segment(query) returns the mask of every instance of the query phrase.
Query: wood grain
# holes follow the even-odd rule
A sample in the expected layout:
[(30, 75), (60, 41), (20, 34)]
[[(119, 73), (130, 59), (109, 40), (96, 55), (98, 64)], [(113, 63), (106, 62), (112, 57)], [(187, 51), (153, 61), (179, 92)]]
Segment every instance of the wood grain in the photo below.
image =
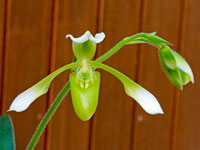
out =
[[(26, 0), (11, 1), (9, 0), (8, 7), (8, 12), (6, 39), (4, 72), (3, 89), (3, 112), (5, 113), (8, 109), (11, 103), (18, 94), (31, 86), (37, 82), (48, 74), (49, 58), (50, 33), (51, 13), (51, 0), (48, 4), (44, 1)], [(40, 98), (30, 106), (28, 110), (20, 113), (12, 112), (9, 113), (13, 120), (15, 131), (17, 149), (24, 149), (27, 145), (39, 122), (44, 114), (46, 107), (46, 95)], [(44, 136), (42, 136), (36, 148), (37, 149), (44, 149)]]
[[(200, 59), (200, 30), (199, 32), (200, 24), (200, 0), (156, 0), (152, 1), (144, 0), (70, 0), (46, 0), (42, 1), (28, 0), (0, 0), (0, 113), (5, 114), (14, 98), (20, 93), (34, 84), (51, 72), (72, 61), (73, 57), (71, 39), (65, 39), (65, 35), (69, 33), (77, 37), (83, 34), (86, 30), (90, 30), (94, 34), (102, 31), (106, 34), (106, 38), (102, 43), (98, 44), (98, 50), (95, 57), (98, 57), (107, 51), (123, 38), (134, 34), (138, 32), (152, 32), (156, 31), (158, 35), (174, 44), (173, 49), (181, 53), (186, 59), (193, 69), (195, 80), (195, 84), (190, 84), (184, 87), (184, 91), (180, 91), (171, 84), (162, 70), (159, 60), (157, 49), (149, 45), (130, 45), (123, 48), (116, 54), (104, 63), (117, 69), (137, 82), (156, 96), (162, 107), (165, 113), (164, 115), (149, 115), (142, 110), (142, 108), (123, 92), (123, 87), (121, 83), (111, 75), (101, 70), (101, 85), (99, 103), (97, 110), (93, 118), (87, 122), (80, 121), (75, 114), (72, 106), (70, 93), (64, 100), (53, 117), (46, 133), (42, 135), (36, 148), (39, 150), (61, 150), (65, 149), (70, 150), (126, 150), (130, 149), (137, 150), (198, 150), (200, 147), (199, 139), (200, 139), (199, 119), (200, 109), (199, 95), (200, 83), (199, 67)], [(47, 95), (43, 96), (31, 105), (29, 109), (21, 113), (9, 112), (13, 120), (17, 145), (17, 149), (25, 149), (30, 139), (46, 110), (55, 98), (68, 79), (69, 70), (56, 78), (50, 91)]]
[[(93, 119), (93, 124), (91, 138), (91, 150), (112, 150), (129, 149), (131, 144), (131, 136), (133, 111), (133, 107), (134, 101), (125, 94), (122, 84), (116, 78), (109, 74), (105, 72), (101, 71), (102, 80), (101, 82), (100, 97), (99, 102), (95, 116)], [(140, 5), (140, 1), (135, 2), (130, 0), (122, 1), (116, 0), (104, 1), (104, 11), (103, 30), (106, 35), (105, 41), (103, 41), (101, 48), (101, 55), (107, 51), (111, 48), (119, 41), (123, 38), (131, 35), (138, 32), (139, 12)], [(136, 57), (137, 55), (137, 46), (128, 46), (130, 47), (125, 47), (111, 58), (104, 63), (117, 69), (128, 76), (133, 79), (135, 78), (135, 73), (137, 61)]]
[[(94, 35), (96, 30), (97, 8), (97, 1), (89, 0), (85, 1), (79, 0), (75, 0), (71, 1), (60, 0), (58, 3), (58, 12), (56, 32), (56, 41), (52, 42), (56, 42), (55, 51), (56, 51), (55, 55), (55, 69), (60, 67), (71, 62), (73, 58), (72, 45), (72, 41), (69, 39), (65, 39), (65, 34), (71, 34), (77, 37), (81, 36), (86, 30), (90, 30)], [(48, 142), (50, 143), (49, 149), (54, 150), (61, 150), (65, 149), (72, 150), (76, 149), (87, 150), (89, 141), (90, 121), (86, 122), (83, 122), (75, 115), (72, 104), (70, 94), (63, 100), (61, 105), (58, 109), (51, 121), (51, 137)], [(52, 96), (50, 102), (55, 98), (62, 86), (66, 83), (68, 79), (69, 71), (64, 73), (57, 78), (54, 83), (53, 92)]]
[[(4, 50), (4, 43), (5, 27), (4, 29), (5, 25), (4, 27), (5, 23), (5, 9), (6, 5), (5, 0), (1, 0), (0, 3), (0, 96), (2, 96), (2, 82), (3, 78), (2, 73), (3, 69), (4, 57), (3, 58)], [(2, 114), (2, 97), (0, 97), (0, 114)]]
[(200, 85), (200, 76), (199, 72), (200, 54), (199, 50), (200, 48), (200, 30), (199, 32), (200, 24), (200, 20), (196, 18), (200, 18), (200, 12), (199, 14), (200, 5), (200, 1), (196, 0), (188, 0), (187, 3), (186, 10), (185, 10), (187, 15), (185, 21), (185, 25), (184, 38), (182, 42), (182, 47), (181, 54), (183, 55), (190, 65), (193, 71), (195, 79), (195, 83), (194, 84), (190, 84), (184, 87), (184, 91), (180, 93), (180, 95), (178, 117), (177, 122), (178, 120), (177, 129), (177, 135), (176, 139), (175, 148), (179, 150), (187, 150), (189, 149), (194, 150), (198, 150), (200, 147), (199, 138), (200, 140), (200, 132), (199, 125), (200, 119), (199, 117), (200, 111), (199, 107), (200, 103), (199, 99), (200, 95), (199, 91)]
[[(166, 77), (163, 71), (159, 62), (158, 51), (155, 47), (151, 47), (150, 45), (142, 45), (140, 49), (140, 65), (138, 75), (138, 83), (144, 87), (156, 96), (162, 107), (164, 111), (165, 115), (150, 115), (144, 112), (141, 107), (137, 105), (136, 108), (134, 130), (133, 149), (136, 150), (166, 150), (170, 149), (170, 135), (171, 125), (170, 127), (171, 119), (171, 113), (170, 113), (172, 105), (174, 88)], [(171, 1), (165, 0), (161, 1), (157, 0), (149, 2), (145, 0), (143, 4), (143, 17), (142, 28), (141, 28), (143, 32), (152, 32), (156, 31), (158, 35), (176, 45), (172, 48), (176, 50), (178, 40), (180, 12), (181, 2), (180, 0), (176, 1)]]

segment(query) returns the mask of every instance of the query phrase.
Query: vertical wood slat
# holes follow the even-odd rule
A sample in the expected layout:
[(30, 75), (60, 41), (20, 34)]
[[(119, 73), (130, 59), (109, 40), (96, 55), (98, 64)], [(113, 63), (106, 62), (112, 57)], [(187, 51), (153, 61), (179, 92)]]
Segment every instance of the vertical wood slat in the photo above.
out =
[[(50, 25), (51, 23), (51, 0), (48, 4), (44, 1), (25, 0), (13, 1), (9, 1), (9, 16), (7, 26), (8, 31), (6, 36), (5, 63), (4, 70), (3, 93), (3, 113), (5, 113), (8, 109), (11, 103), (18, 94), (37, 82), (48, 74), (49, 50)], [(16, 142), (17, 149), (25, 149), (45, 111), (46, 105), (46, 96), (43, 96), (31, 105), (28, 110), (20, 113), (12, 112), (9, 113), (13, 120), (15, 130)], [(44, 136), (42, 136), (36, 148), (37, 149), (44, 149)]]
[[(178, 121), (177, 123), (178, 117), (179, 107), (180, 99), (180, 95), (181, 93), (179, 89), (175, 87), (174, 88), (174, 97), (171, 105), (172, 105), (170, 113), (171, 113), (170, 130), (169, 149), (172, 150), (176, 150), (175, 143), (176, 145), (177, 131), (177, 127)], [(187, 13), (186, 9), (188, 0), (183, 0), (181, 3), (179, 26), (179, 33), (177, 42), (177, 50), (180, 54), (182, 50), (183, 48), (184, 50), (183, 43), (185, 27), (185, 22)]]
[(175, 149), (182, 150), (187, 150), (189, 149), (194, 150), (198, 150), (200, 147), (199, 138), (200, 140), (200, 131), (199, 127), (200, 117), (199, 119), (200, 109), (199, 110), (200, 103), (199, 99), (200, 95), (199, 91), (200, 85), (200, 76), (199, 72), (200, 54), (200, 50), (199, 52), (200, 46), (200, 29), (199, 31), (200, 25), (200, 19), (199, 21), (200, 15), (199, 11), (200, 7), (200, 1), (196, 0), (188, 0), (187, 2), (187, 6), (186, 13), (187, 13), (185, 25), (184, 38), (182, 42), (182, 46), (183, 48), (181, 52), (181, 53), (186, 59), (189, 63), (193, 71), (195, 80), (194, 86), (193, 84), (188, 85), (184, 87), (184, 91), (180, 94), (179, 106), (178, 117), (177, 122), (178, 120), (177, 129), (176, 128), (177, 133), (175, 147)]
[[(5, 9), (6, 5), (6, 4), (5, 0), (1, 0), (0, 3), (0, 96), (2, 96), (2, 82), (3, 78), (2, 73), (3, 69), (4, 57), (3, 59), (4, 51), (4, 43), (5, 27), (5, 15), (6, 17), (5, 13), (6, 7)], [(0, 97), (0, 115), (2, 112), (2, 97)]]
[[(117, 79), (107, 73), (101, 71), (101, 84), (99, 104), (98, 105), (97, 110), (93, 119), (92, 135), (91, 140), (91, 150), (106, 149), (129, 149), (131, 144), (131, 132), (133, 112), (133, 100), (126, 95), (123, 91), (123, 87)], [(103, 41), (101, 48), (101, 54), (105, 53), (108, 50), (112, 47), (120, 40), (126, 36), (129, 36), (133, 34), (138, 32), (139, 11), (140, 5), (140, 1), (133, 1), (129, 0), (123, 1), (118, 1), (105, 1), (103, 30), (106, 35), (105, 41)], [(136, 68), (136, 57), (137, 55), (136, 46), (129, 47), (125, 47), (111, 58), (107, 61), (105, 63), (119, 70), (127, 75), (133, 79)]]
[[(70, 33), (76, 37), (81, 36), (86, 30), (90, 30), (94, 34), (96, 30), (97, 4), (97, 1), (90, 0), (84, 1), (80, 0), (76, 0), (70, 1), (60, 0), (59, 3), (57, 26), (56, 50), (55, 63), (55, 67), (56, 69), (62, 66), (71, 62), (73, 58), (72, 46), (72, 41), (68, 39), (65, 39), (65, 35)], [(63, 100), (63, 101), (60, 107), (59, 107), (51, 121), (51, 136), (49, 140), (51, 150), (66, 149), (70, 150), (71, 149), (79, 149), (86, 150), (88, 149), (90, 125), (90, 121), (86, 122), (83, 122), (75, 115), (72, 104), (70, 94)], [(63, 85), (68, 81), (69, 71), (60, 75), (54, 82), (52, 101), (56, 96)]]
[[(52, 9), (51, 32), (51, 38), (50, 52), (49, 67), (49, 71), (50, 73), (54, 71), (55, 69), (56, 50), (57, 35), (58, 15), (59, 1), (57, 0), (53, 0)], [(50, 122), (48, 122), (45, 132), (45, 150), (49, 150), (51, 149), (51, 145), (52, 127)], [(47, 104), (48, 110), (51, 106), (53, 94), (53, 89), (54, 85), (52, 83), (49, 89), (48, 96), (48, 100)]]
[[(168, 150), (170, 146), (169, 144), (170, 130), (170, 124), (171, 116), (170, 112), (173, 98), (173, 87), (164, 74), (160, 65), (159, 60), (157, 49), (148, 45), (142, 45), (140, 51), (140, 62), (138, 82), (156, 96), (160, 103), (165, 113), (164, 115), (152, 116), (146, 113), (137, 105), (136, 108), (134, 132), (133, 149), (136, 150), (146, 150), (150, 149), (159, 150)], [(178, 36), (178, 32), (181, 1), (168, 1), (166, 0), (162, 1), (157, 0), (153, 1), (144, 1), (144, 7), (145, 11), (143, 24), (142, 27), (142, 31), (147, 32), (151, 32), (156, 31), (158, 35), (168, 40), (176, 46), (172, 49), (176, 49), (177, 42)]]

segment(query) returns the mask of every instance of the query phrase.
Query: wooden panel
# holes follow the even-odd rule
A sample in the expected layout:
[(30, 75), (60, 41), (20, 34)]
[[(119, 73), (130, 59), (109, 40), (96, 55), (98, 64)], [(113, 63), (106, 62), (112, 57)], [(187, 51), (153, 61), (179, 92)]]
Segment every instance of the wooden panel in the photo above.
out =
[[(5, 17), (5, 2), (6, 1), (2, 0), (0, 2), (0, 95), (2, 95), (2, 76), (3, 62), (3, 58), (4, 46), (4, 42), (3, 44), (4, 40), (4, 35), (5, 29), (4, 31)], [(0, 115), (2, 112), (2, 106), (1, 108), (2, 103), (2, 99), (0, 96)]]
[[(100, 150), (112, 150), (129, 149), (131, 145), (132, 129), (133, 106), (134, 102), (132, 99), (125, 94), (122, 84), (116, 78), (109, 74), (105, 72), (101, 71), (102, 80), (101, 83), (100, 96), (99, 103), (93, 122), (91, 142), (91, 149)], [(123, 1), (109, 0), (110, 1), (105, 1), (103, 30), (106, 35), (105, 41), (103, 41), (101, 49), (101, 54), (105, 53), (124, 37), (132, 35), (138, 32), (138, 28), (140, 5), (140, 1), (136, 1), (128, 0)], [(107, 61), (105, 63), (117, 69), (133, 79), (135, 78), (135, 74), (137, 61), (136, 57), (137, 55), (137, 46), (127, 46), (120, 51)]]
[(175, 149), (180, 150), (198, 150), (200, 149), (200, 145), (199, 141), (200, 137), (200, 130), (199, 126), (200, 118), (199, 116), (200, 112), (199, 105), (200, 107), (200, 100), (199, 102), (200, 95), (199, 91), (200, 87), (200, 76), (199, 72), (200, 56), (200, 29), (199, 31), (200, 25), (200, 19), (199, 21), (200, 15), (199, 11), (200, 9), (200, 1), (196, 0), (189, 0), (186, 4), (186, 12), (187, 16), (185, 24), (184, 39), (182, 42), (182, 55), (184, 56), (191, 66), (193, 70), (195, 79), (195, 85), (191, 84), (184, 87), (184, 91), (180, 93), (179, 108), (178, 114), (178, 118), (177, 135)]
[[(85, 1), (79, 0), (68, 1), (64, 0), (60, 0), (58, 3), (58, 12), (56, 32), (57, 32), (56, 44), (55, 69), (60, 67), (71, 62), (73, 58), (72, 45), (72, 41), (69, 39), (65, 39), (65, 35), (70, 33), (76, 37), (81, 36), (86, 30), (90, 30), (94, 34), (96, 31), (97, 2), (98, 1), (89, 0)], [(47, 135), (51, 137), (48, 142), (48, 148), (52, 150), (61, 150), (65, 149), (70, 150), (79, 149), (84, 150), (88, 149), (90, 121), (86, 122), (83, 122), (79, 119), (77, 117), (74, 112), (71, 100), (70, 93), (64, 100), (52, 119), (51, 124), (50, 135), (48, 132)], [(59, 91), (68, 80), (69, 71), (61, 75), (56, 79), (53, 90), (53, 95), (51, 101), (55, 98)]]
[[(171, 116), (170, 112), (172, 105), (174, 88), (169, 81), (165, 75), (163, 71), (159, 62), (158, 51), (156, 48), (149, 45), (142, 45), (140, 51), (140, 64), (138, 78), (138, 82), (156, 96), (160, 103), (164, 111), (165, 115), (150, 115), (144, 112), (138, 104), (135, 109), (136, 109), (135, 117), (134, 132), (133, 149), (136, 150), (170, 150), (170, 130)], [(180, 16), (181, 1), (179, 0), (174, 1), (164, 0), (163, 1), (157, 0), (152, 1), (144, 1), (143, 6), (143, 14), (142, 31), (147, 32), (151, 32), (156, 31), (158, 35), (169, 41), (175, 45), (175, 46), (172, 48), (176, 50), (178, 40)]]
[[(8, 2), (8, 17), (7, 24), (6, 41), (5, 64), (3, 87), (3, 112), (5, 113), (8, 109), (11, 103), (18, 94), (31, 86), (37, 82), (48, 74), (49, 56), (49, 45), (51, 18), (51, 1), (48, 3), (44, 1), (27, 0), (9, 1)], [(46, 95), (40, 98), (35, 102), (31, 105), (29, 109), (25, 111), (20, 113), (14, 112), (9, 113), (13, 120), (15, 131), (17, 149), (25, 149), (31, 137), (39, 123), (45, 111), (46, 105)], [(42, 136), (40, 140), (36, 149), (43, 149), (44, 145), (44, 136)]]

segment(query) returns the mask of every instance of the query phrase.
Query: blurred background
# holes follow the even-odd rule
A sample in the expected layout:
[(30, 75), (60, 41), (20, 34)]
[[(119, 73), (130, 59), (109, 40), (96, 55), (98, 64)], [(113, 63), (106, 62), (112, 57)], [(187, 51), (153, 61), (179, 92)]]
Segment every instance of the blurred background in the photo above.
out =
[[(194, 0), (77, 0), (0, 0), (0, 110), (1, 114), (5, 114), (14, 98), (20, 93), (34, 84), (51, 72), (64, 65), (71, 62), (73, 57), (71, 40), (65, 39), (65, 35), (70, 33), (77, 37), (83, 34), (86, 30), (90, 30), (93, 34), (103, 31), (106, 35), (105, 40), (98, 45), (96, 58), (107, 51), (123, 38), (141, 32), (152, 32), (156, 31), (158, 35), (174, 44), (173, 49), (181, 54), (188, 62), (193, 70), (195, 79), (195, 84), (189, 84), (185, 86), (183, 91), (178, 90), (169, 82), (160, 65), (157, 48), (147, 45), (128, 45), (104, 63), (117, 69), (131, 78), (147, 89), (157, 97), (165, 113), (164, 115), (150, 115), (144, 112), (139, 105), (125, 94), (121, 83), (111, 75), (101, 70), (102, 78), (99, 102), (96, 113), (90, 121), (83, 122), (78, 119), (73, 110), (70, 94), (66, 97), (52, 119), (44, 134), (42, 135), (36, 148), (38, 150), (157, 150), (200, 150), (200, 82), (199, 66), (200, 62), (200, 0)], [(33, 133), (50, 105), (62, 87), (67, 82), (69, 72), (65, 72), (54, 80), (49, 93), (41, 97), (30, 106), (28, 110), (20, 113), (14, 112), (9, 112), (13, 120), (15, 131), (17, 150), (25, 149)]]

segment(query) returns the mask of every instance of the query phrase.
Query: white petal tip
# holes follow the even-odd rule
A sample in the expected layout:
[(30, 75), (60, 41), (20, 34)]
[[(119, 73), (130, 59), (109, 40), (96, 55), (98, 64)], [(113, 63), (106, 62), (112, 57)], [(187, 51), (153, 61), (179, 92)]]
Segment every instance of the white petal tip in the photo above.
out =
[(105, 36), (105, 35), (102, 31), (101, 33), (97, 33), (95, 36), (95, 42), (98, 43), (99, 43), (104, 40)]
[(100, 43), (105, 38), (105, 34), (103, 32), (101, 33), (97, 33), (94, 38), (93, 35), (89, 32), (91, 31), (86, 31), (83, 35), (77, 38), (74, 37), (70, 34), (66, 35), (66, 39), (67, 38), (69, 37), (73, 42), (78, 43), (83, 43), (89, 40), (94, 41), (96, 43)]
[(12, 111), (21, 112), (27, 109), (32, 102), (38, 97), (38, 93), (39, 93), (35, 88), (31, 88), (27, 90), (17, 96), (12, 103), (8, 111)]
[(158, 114), (164, 114), (164, 113), (160, 105), (155, 97), (149, 92), (143, 88), (139, 87), (141, 88), (137, 88), (137, 90), (133, 93), (136, 100), (146, 112), (153, 115)]
[(163, 110), (161, 108), (158, 110), (148, 111), (149, 114), (153, 115), (160, 114), (164, 114)]

